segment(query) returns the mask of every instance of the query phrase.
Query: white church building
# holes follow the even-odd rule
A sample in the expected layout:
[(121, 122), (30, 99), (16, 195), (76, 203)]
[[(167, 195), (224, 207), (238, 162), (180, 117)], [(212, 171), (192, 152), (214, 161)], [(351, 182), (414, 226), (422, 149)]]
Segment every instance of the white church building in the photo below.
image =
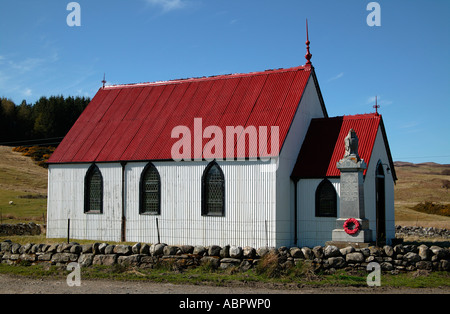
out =
[(105, 86), (100, 89), (52, 155), (48, 163), (47, 237), (79, 239), (196, 245), (278, 246), (316, 246), (331, 240), (340, 210), (340, 174), (335, 164), (344, 156), (344, 139), (350, 129), (355, 130), (359, 140), (359, 154), (367, 165), (364, 175), (364, 205), (372, 240), (390, 241), (395, 236), (394, 217), (394, 186), (396, 177), (382, 117), (377, 113), (336, 117), (328, 117), (308, 48), (307, 61), (304, 66), (243, 74), (235, 74), (138, 84)]

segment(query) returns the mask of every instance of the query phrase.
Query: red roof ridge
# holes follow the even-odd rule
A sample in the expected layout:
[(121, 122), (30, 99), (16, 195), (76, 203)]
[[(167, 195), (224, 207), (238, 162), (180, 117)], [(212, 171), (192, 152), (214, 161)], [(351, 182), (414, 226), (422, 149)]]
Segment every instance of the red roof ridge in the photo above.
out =
[(245, 73), (241, 73), (223, 74), (207, 76), (176, 79), (162, 81), (148, 82), (123, 84), (107, 85), (102, 89), (113, 89), (120, 88), (154, 86), (163, 85), (176, 84), (186, 82), (198, 81), (209, 80), (226, 79), (231, 78), (251, 76), (262, 75), (266, 74), (269, 72), (274, 73), (279, 73), (292, 71), (305, 70), (310, 70), (303, 65), (301, 66), (292, 67), (288, 68), (268, 69), (261, 71), (257, 71)]
[(364, 113), (364, 114), (344, 115), (328, 117), (314, 118), (312, 119), (315, 120), (323, 120), (338, 119), (353, 120), (366, 119), (377, 118), (381, 118), (381, 114), (371, 113)]
[(366, 113), (362, 114), (346, 115), (343, 116), (345, 120), (346, 119), (363, 119), (376, 118), (381, 117), (381, 115), (376, 113)]

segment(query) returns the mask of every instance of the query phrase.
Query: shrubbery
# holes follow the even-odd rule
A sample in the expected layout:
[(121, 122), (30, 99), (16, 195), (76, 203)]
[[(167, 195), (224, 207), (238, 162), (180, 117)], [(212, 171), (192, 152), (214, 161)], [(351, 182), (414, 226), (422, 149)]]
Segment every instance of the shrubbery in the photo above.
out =
[(428, 214), (432, 214), (446, 216), (450, 216), (450, 204), (443, 205), (443, 204), (431, 202), (430, 201), (426, 201), (418, 204), (411, 208), (414, 210)]
[(22, 153), (22, 155), (30, 157), (40, 166), (46, 168), (47, 168), (47, 166), (46, 162), (54, 151), (56, 147), (50, 146), (46, 147), (38, 146), (32, 146), (28, 147), (24, 146), (13, 147), (13, 151)]

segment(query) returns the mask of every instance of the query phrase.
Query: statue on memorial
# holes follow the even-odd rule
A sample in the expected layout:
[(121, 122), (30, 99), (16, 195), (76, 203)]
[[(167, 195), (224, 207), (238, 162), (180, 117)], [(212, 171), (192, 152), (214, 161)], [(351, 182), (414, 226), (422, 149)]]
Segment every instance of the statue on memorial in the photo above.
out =
[(345, 144), (345, 151), (344, 158), (349, 157), (356, 157), (359, 162), (360, 158), (358, 154), (358, 138), (355, 131), (352, 129), (350, 129), (348, 134), (345, 138), (344, 140)]
[(371, 243), (372, 232), (369, 228), (369, 220), (365, 217), (364, 184), (364, 171), (367, 167), (366, 163), (360, 157), (358, 153), (358, 138), (354, 129), (350, 129), (344, 140), (345, 144), (345, 153), (343, 158), (337, 162), (336, 166), (340, 173), (339, 217), (336, 220), (336, 227), (332, 232), (332, 242), (348, 245), (350, 243), (360, 246), (363, 243)]

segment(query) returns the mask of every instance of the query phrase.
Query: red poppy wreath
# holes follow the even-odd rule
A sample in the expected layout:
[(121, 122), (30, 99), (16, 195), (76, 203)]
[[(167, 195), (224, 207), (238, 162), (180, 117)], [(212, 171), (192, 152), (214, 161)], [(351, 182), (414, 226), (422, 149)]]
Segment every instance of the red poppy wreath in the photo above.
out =
[[(349, 218), (344, 222), (343, 227), (345, 232), (350, 235), (354, 234), (359, 231), (360, 227), (360, 223), (354, 218)], [(348, 228), (351, 227), (353, 224), (353, 228), (352, 229)]]

